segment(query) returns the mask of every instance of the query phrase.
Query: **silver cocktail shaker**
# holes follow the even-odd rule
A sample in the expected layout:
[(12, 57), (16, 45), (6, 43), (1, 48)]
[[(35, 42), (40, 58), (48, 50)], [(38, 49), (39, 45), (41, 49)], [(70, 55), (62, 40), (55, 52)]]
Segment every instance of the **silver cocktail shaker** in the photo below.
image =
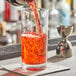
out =
[(60, 56), (65, 57), (71, 57), (72, 55), (72, 46), (69, 40), (68, 41), (68, 37), (71, 33), (73, 29), (73, 26), (66, 26), (62, 25), (57, 27), (58, 32), (62, 37), (62, 39), (58, 44), (56, 48), (56, 52), (57, 56), (59, 56), (62, 57)]

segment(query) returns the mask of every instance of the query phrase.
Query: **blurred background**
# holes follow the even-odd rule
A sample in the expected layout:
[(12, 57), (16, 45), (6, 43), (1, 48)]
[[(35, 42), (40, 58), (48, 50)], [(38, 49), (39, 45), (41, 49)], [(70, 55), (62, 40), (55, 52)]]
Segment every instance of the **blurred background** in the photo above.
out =
[[(3, 0), (0, 0), (0, 46), (2, 46), (16, 44), (20, 43), (20, 37), (21, 31), (20, 33), (21, 25), (21, 10), (22, 6), (14, 6), (10, 5), (7, 1)], [(73, 25), (74, 28), (72, 34), (70, 35), (76, 35), (76, 0), (65, 0), (65, 3), (64, 0), (36, 0), (37, 6), (39, 8), (48, 8), (49, 10), (49, 17), (48, 32), (48, 39), (53, 39), (60, 38), (60, 36), (57, 31), (58, 20), (59, 10), (63, 10), (63, 15), (68, 18), (67, 22), (70, 18), (70, 25)], [(27, 5), (24, 6), (27, 7)]]

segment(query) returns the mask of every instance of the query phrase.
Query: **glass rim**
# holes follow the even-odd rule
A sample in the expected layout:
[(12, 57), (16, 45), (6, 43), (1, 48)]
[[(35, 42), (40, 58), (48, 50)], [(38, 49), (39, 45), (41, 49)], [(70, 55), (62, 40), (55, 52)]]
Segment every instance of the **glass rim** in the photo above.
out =
[[(29, 8), (24, 7), (23, 8), (22, 6), (21, 11), (32, 10), (28, 7)], [(38, 11), (42, 10), (46, 10), (44, 11), (48, 10), (49, 12), (49, 9), (47, 8), (37, 8)]]

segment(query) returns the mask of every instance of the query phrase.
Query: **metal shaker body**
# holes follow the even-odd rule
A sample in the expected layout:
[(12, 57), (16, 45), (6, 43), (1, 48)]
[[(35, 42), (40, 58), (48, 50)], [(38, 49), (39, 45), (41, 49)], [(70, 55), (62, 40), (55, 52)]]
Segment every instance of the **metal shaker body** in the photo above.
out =
[(71, 26), (66, 26), (62, 25), (57, 27), (58, 32), (62, 37), (62, 41), (59, 42), (56, 48), (56, 52), (57, 56), (64, 57), (71, 57), (72, 55), (72, 46), (70, 42), (69, 40), (68, 42), (68, 37), (71, 33), (73, 29), (73, 27)]

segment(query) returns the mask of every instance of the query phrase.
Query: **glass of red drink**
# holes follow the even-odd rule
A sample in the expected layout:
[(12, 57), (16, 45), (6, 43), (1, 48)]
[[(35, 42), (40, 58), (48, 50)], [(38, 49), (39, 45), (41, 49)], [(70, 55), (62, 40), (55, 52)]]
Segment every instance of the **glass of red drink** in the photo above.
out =
[(49, 10), (45, 9), (40, 8), (42, 9), (38, 9), (34, 11), (33, 11), (29, 8), (23, 8), (21, 11), (21, 18), (22, 22), (21, 31), (21, 48), (22, 60), (23, 68), (26, 68), (27, 70), (36, 71), (42, 70), (46, 68), (47, 56), (46, 57), (47, 49), (47, 43), (48, 29), (48, 11)]

